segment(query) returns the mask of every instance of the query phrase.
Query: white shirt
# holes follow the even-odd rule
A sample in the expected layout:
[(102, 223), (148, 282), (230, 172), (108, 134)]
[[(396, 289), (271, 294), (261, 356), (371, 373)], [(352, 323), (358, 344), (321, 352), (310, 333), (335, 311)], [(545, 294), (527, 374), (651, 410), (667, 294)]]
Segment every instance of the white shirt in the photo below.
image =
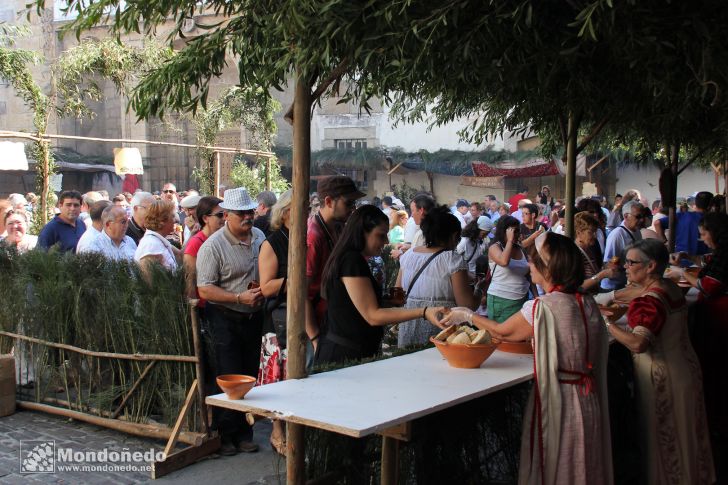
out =
[(100, 231), (99, 231), (92, 226), (88, 226), (86, 230), (81, 237), (78, 242), (76, 248), (76, 253), (88, 251), (88, 248), (93, 241), (100, 235)]
[(419, 229), (419, 226), (415, 222), (413, 217), (409, 217), (407, 221), (404, 231), (404, 243), (412, 243), (416, 233)]
[[(640, 231), (631, 231), (625, 227), (623, 221), (619, 226), (615, 227), (609, 234), (607, 238), (604, 253), (604, 262), (608, 263), (612, 257), (620, 257), (619, 266), (620, 268), (624, 267), (626, 254), (625, 248), (634, 242), (642, 239)], [(625, 272), (621, 271), (617, 278), (612, 279), (606, 278), (601, 281), (601, 288), (608, 290), (613, 290), (623, 288), (627, 281)]]
[[(465, 215), (461, 214), (456, 208), (455, 210), (451, 212), (453, 213), (460, 223), (461, 227), (461, 229), (465, 227), (466, 226), (468, 222), (466, 219)], [(469, 212), (467, 215), (470, 216)]]
[(102, 254), (106, 257), (112, 260), (125, 260), (129, 261), (133, 260), (137, 249), (137, 245), (130, 237), (125, 235), (120, 245), (118, 247), (103, 230), (82, 252), (98, 252)]
[(147, 229), (144, 235), (140, 241), (134, 255), (134, 260), (140, 262), (142, 258), (152, 255), (161, 255), (163, 259), (163, 266), (168, 269), (173, 270), (177, 268), (177, 264), (171, 244), (166, 239), (156, 232)]
[(472, 242), (470, 238), (461, 237), (461, 241), (457, 246), (455, 250), (458, 254), (462, 255), (464, 261), (468, 267), (468, 271), (474, 275), (476, 272), (476, 261), (478, 257), (484, 253), (484, 241), (479, 241), (477, 244)]

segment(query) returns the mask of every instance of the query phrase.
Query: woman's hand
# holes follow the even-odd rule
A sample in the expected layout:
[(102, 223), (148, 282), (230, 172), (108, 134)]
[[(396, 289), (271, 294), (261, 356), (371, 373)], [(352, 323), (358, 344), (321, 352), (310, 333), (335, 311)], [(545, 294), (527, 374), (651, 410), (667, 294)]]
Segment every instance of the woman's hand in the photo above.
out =
[(684, 259), (688, 258), (688, 254), (683, 251), (682, 251), (670, 254), (670, 256), (669, 260), (670, 264), (675, 266), (679, 266), (682, 259)]
[(428, 307), (425, 312), (425, 317), (429, 322), (438, 327), (442, 329), (446, 328), (446, 325), (441, 324), (438, 320), (438, 314), (445, 312), (445, 307)]
[(516, 227), (510, 227), (506, 229), (506, 242), (509, 243), (513, 243), (515, 239), (516, 229)]
[(439, 322), (440, 326), (445, 327), (449, 326), (463, 323), (467, 323), (472, 324), (474, 312), (466, 307), (455, 307), (448, 311), (444, 316)]
[(598, 275), (600, 280), (606, 278), (613, 279), (619, 276), (620, 272), (619, 268), (613, 265), (607, 265)]

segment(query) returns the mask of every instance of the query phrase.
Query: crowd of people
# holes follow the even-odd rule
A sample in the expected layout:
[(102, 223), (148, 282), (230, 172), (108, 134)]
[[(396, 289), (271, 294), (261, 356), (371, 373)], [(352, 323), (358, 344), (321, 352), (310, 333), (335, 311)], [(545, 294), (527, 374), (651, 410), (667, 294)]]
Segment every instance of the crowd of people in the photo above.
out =
[[(616, 197), (611, 207), (602, 195), (577, 200), (573, 239), (564, 236), (565, 205), (545, 186), (531, 199), (525, 186), (505, 203), (490, 194), (477, 203), (458, 198), (451, 206), (439, 204), (429, 193), (418, 193), (406, 204), (392, 195), (368, 202), (350, 177), (334, 176), (322, 179), (310, 201), (306, 261), (307, 291), (305, 319), (308, 365), (323, 365), (373, 357), (380, 353), (385, 326), (397, 324), (397, 346), (423, 345), (444, 326), (466, 322), (508, 342), (532, 341), (536, 379), (524, 426), (520, 482), (613, 482), (607, 385), (608, 341), (631, 351), (644, 454), (644, 479), (649, 483), (712, 483), (715, 479), (709, 435), (728, 431), (728, 396), (721, 380), (722, 351), (714, 343), (728, 343), (728, 222), (724, 198), (703, 191), (686, 200), (672, 229), (659, 200), (649, 206), (636, 189)], [(63, 191), (58, 198), (57, 213), (35, 238), (27, 233), (34, 202), (16, 193), (0, 204), (3, 242), (22, 252), (35, 248), (100, 253), (110, 259), (134, 261), (144, 269), (156, 264), (173, 271), (182, 265), (187, 279), (187, 297), (196, 299), (209, 352), (210, 376), (229, 373), (255, 375), (261, 385), (285, 379), (286, 347), (286, 308), (291, 191), (278, 195), (266, 191), (253, 198), (244, 187), (227, 190), (222, 199), (191, 192), (178, 194), (173, 184), (165, 184), (158, 195), (141, 191), (109, 197), (98, 192)], [(251, 422), (239, 413), (214, 407), (212, 426), (221, 431), (223, 454), (255, 451)], [(386, 246), (399, 265), (395, 288), (385, 292), (381, 254)], [(688, 332), (688, 304), (678, 283), (698, 289), (696, 331)], [(627, 307), (625, 327), (603, 318), (598, 302), (608, 308)], [(276, 421), (270, 443), (283, 454), (285, 450), (285, 429)], [(670, 230), (675, 230), (676, 252), (670, 255), (665, 244)], [(220, 392), (212, 378), (207, 392)]]

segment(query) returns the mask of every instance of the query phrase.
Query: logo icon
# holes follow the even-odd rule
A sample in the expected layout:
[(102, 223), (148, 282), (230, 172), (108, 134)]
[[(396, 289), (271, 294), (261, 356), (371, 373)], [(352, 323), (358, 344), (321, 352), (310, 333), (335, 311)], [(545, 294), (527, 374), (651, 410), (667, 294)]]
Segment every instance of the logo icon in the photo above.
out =
[(27, 440), (20, 440), (20, 473), (55, 473), (55, 441)]

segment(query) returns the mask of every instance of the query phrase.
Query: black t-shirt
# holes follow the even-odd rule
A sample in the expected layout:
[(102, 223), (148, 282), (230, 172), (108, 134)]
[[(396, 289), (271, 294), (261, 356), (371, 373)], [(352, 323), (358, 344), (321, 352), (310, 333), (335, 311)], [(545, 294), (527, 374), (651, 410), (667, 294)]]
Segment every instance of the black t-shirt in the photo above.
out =
[(533, 229), (529, 229), (526, 225), (522, 223), (520, 226), (520, 229), (521, 241), (529, 237), (533, 234), (540, 228), (542, 227), (545, 231), (547, 230), (545, 226), (541, 223), (537, 222)]
[(256, 217), (254, 220), (254, 227), (258, 228), (264, 233), (266, 237), (270, 235), (271, 231), (270, 230), (270, 212), (262, 216)]
[(321, 356), (323, 361), (335, 361), (344, 360), (338, 357), (345, 353), (344, 357), (349, 359), (369, 357), (376, 355), (383, 337), (383, 328), (370, 326), (355, 307), (341, 278), (346, 277), (366, 277), (370, 280), (379, 304), (381, 305), (381, 293), (379, 285), (372, 275), (366, 260), (359, 252), (350, 251), (343, 254), (336, 268), (335, 278), (327, 288), (327, 313), (328, 333), (340, 337), (358, 345), (359, 349), (344, 346), (337, 344), (340, 348), (331, 355)]

